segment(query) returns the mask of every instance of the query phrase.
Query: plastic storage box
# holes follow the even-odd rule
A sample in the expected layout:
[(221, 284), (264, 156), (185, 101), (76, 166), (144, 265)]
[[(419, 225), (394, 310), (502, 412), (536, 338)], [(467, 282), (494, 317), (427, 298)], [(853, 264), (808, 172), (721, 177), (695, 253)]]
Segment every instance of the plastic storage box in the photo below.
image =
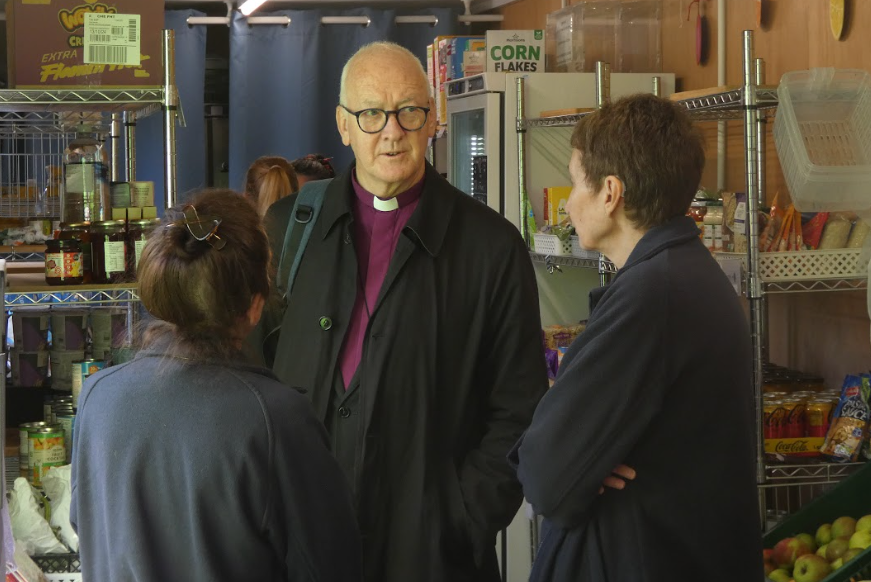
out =
[(539, 254), (555, 256), (568, 256), (572, 254), (572, 244), (570, 240), (562, 241), (556, 235), (537, 233), (533, 233), (534, 251)]
[(626, 73), (662, 72), (661, 21), (662, 6), (660, 0), (624, 0), (620, 5), (617, 31), (616, 48), (618, 62), (612, 71)]
[(836, 70), (829, 67), (804, 71), (793, 71), (782, 76), (778, 91), (779, 106), (774, 125), (774, 138), (783, 171), (794, 203), (801, 211), (834, 211), (871, 209), (871, 75), (861, 70)]
[[(865, 515), (871, 514), (871, 477), (871, 463), (868, 463), (828, 492), (806, 505), (797, 512), (786, 518), (763, 537), (764, 548), (771, 548), (782, 539), (802, 533), (814, 534), (820, 525), (831, 522), (840, 516), (850, 516), (857, 519)], [(871, 577), (871, 549), (870, 547), (827, 577), (823, 582), (847, 582), (852, 579), (859, 580)]]

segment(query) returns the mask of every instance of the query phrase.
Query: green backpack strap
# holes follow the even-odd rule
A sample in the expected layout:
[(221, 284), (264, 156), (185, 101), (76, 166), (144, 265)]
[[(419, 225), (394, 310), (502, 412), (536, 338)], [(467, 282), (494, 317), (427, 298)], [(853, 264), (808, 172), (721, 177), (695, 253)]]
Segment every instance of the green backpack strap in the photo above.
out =
[(326, 191), (332, 179), (307, 182), (298, 193), (285, 234), (285, 239), (278, 265), (276, 282), (284, 297), (290, 295), (305, 249), (317, 220), (324, 201)]

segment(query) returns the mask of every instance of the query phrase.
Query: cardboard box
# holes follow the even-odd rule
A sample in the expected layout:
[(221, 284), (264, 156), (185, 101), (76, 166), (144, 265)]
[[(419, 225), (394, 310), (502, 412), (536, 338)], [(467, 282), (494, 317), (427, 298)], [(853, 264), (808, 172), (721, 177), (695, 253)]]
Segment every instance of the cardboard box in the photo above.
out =
[(544, 72), (545, 49), (544, 44), (544, 30), (490, 30), (486, 32), (487, 72)]
[(565, 207), (573, 187), (551, 187), (544, 189), (544, 211), (545, 223), (548, 225), (558, 225), (564, 220), (568, 218), (568, 214)]
[(131, 205), (130, 183), (126, 182), (112, 182), (110, 188), (111, 204), (112, 208), (125, 208)]
[[(8, 86), (22, 89), (67, 88), (160, 87), (163, 81), (161, 58), (164, 21), (164, 0), (7, 0), (6, 5)], [(118, 18), (119, 22), (108, 22), (115, 15), (133, 15), (139, 18)], [(95, 64), (130, 62), (139, 60), (139, 64)], [(105, 25), (105, 30), (98, 30), (94, 22)], [(95, 21), (89, 14), (100, 15)], [(131, 21), (136, 21), (134, 29), (129, 26)]]

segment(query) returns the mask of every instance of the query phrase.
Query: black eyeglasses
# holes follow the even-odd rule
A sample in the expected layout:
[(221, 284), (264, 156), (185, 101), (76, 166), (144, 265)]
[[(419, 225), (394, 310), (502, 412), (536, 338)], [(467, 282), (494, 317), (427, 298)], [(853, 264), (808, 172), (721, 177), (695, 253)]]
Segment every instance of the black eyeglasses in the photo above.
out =
[(408, 106), (395, 110), (386, 110), (374, 108), (370, 108), (357, 111), (353, 111), (340, 104), (342, 108), (356, 117), (359, 128), (365, 133), (374, 134), (384, 130), (391, 114), (395, 115), (398, 123), (404, 131), (418, 131), (425, 125), (430, 108), (417, 106)]

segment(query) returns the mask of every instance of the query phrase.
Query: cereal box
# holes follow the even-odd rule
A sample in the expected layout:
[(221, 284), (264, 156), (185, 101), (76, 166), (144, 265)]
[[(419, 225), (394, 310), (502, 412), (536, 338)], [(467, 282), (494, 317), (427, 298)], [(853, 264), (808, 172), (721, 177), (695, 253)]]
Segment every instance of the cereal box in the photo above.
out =
[(544, 51), (544, 30), (538, 30), (491, 30), (486, 32), (487, 72), (545, 72)]

